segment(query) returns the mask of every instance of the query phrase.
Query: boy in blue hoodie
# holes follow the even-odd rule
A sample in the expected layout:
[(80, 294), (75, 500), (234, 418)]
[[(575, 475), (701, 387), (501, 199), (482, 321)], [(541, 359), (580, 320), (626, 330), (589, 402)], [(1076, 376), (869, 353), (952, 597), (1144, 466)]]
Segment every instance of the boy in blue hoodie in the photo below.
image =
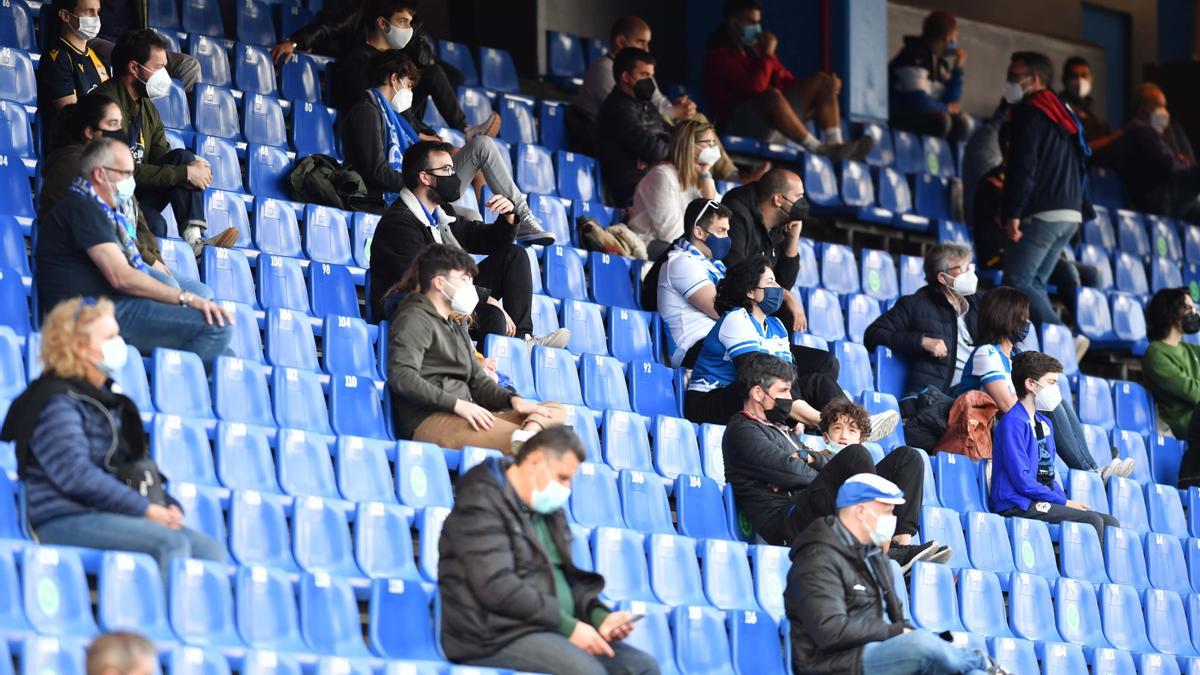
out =
[(1103, 544), (1106, 526), (1119, 527), (1119, 522), (1110, 515), (1090, 510), (1089, 505), (1068, 499), (1055, 479), (1055, 448), (1051, 423), (1046, 411), (1052, 411), (1062, 402), (1062, 396), (1058, 381), (1063, 372), (1063, 366), (1058, 360), (1044, 353), (1031, 351), (1017, 354), (1012, 361), (1012, 382), (1019, 401), (1000, 420), (993, 432), (993, 465), (990, 493), (991, 509), (1002, 516), (1014, 516), (1052, 523), (1068, 521), (1086, 523), (1094, 526)]

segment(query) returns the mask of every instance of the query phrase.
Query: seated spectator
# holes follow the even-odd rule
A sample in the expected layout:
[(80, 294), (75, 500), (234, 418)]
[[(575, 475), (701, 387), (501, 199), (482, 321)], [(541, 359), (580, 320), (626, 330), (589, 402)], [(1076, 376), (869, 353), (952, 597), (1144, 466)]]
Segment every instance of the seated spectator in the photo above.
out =
[(1062, 73), (1063, 88), (1059, 96), (1068, 104), (1079, 119), (1094, 150), (1100, 150), (1110, 139), (1111, 132), (1108, 125), (1102, 117), (1094, 99), (1091, 95), (1093, 82), (1093, 78), (1089, 62), (1083, 56), (1071, 56), (1064, 63)]
[(231, 247), (239, 237), (236, 228), (228, 228), (210, 240), (203, 236), (206, 227), (203, 193), (211, 184), (212, 176), (210, 164), (187, 149), (172, 149), (168, 143), (157, 106), (152, 100), (166, 96), (171, 85), (167, 69), (166, 42), (150, 28), (131, 31), (122, 36), (112, 52), (113, 77), (96, 89), (117, 102), (122, 111), (122, 126), (117, 137), (127, 141), (136, 165), (137, 195), (151, 230), (158, 237), (167, 236), (167, 224), (160, 212), (168, 205), (172, 207), (184, 239), (191, 244), (197, 257), (205, 245)]
[[(37, 77), (38, 88), (37, 97), (44, 144), (52, 140), (50, 134), (58, 110), (73, 103), (109, 78), (108, 66), (87, 43), (99, 34), (101, 22), (99, 16), (100, 0), (55, 0), (52, 4), (54, 15), (45, 14), (56, 22), (57, 34), (51, 41), (38, 64)], [(52, 31), (46, 30), (44, 34), (53, 35)]]
[[(835, 75), (818, 72), (800, 81), (776, 57), (777, 37), (761, 28), (762, 4), (760, 0), (725, 0), (724, 20), (707, 40), (704, 64), (704, 89), (721, 133), (777, 142), (787, 138), (803, 146), (806, 151), (825, 154), (835, 159), (863, 159), (870, 151), (874, 141), (865, 134), (847, 143), (843, 142), (838, 97), (842, 81)], [(816, 119), (826, 142), (819, 141), (806, 127), (805, 119)]]
[(1134, 102), (1134, 116), (1097, 158), (1097, 163), (1114, 169), (1121, 178), (1125, 191), (1132, 197), (1133, 205), (1140, 211), (1166, 215), (1200, 223), (1200, 171), (1197, 167), (1196, 158), (1185, 131), (1178, 123), (1172, 121), (1165, 95), (1157, 85), (1145, 82), (1139, 89)]
[(494, 196), (486, 206), (500, 217), (491, 225), (458, 217), (450, 201), (460, 193), (460, 181), (454, 170), (450, 145), (439, 141), (419, 141), (404, 153), (400, 195), (379, 221), (371, 245), (370, 292), (369, 299), (374, 317), (390, 317), (388, 295), (395, 295), (393, 287), (405, 277), (418, 253), (429, 244), (443, 244), (460, 250), (489, 256), (481, 264), (477, 275), (479, 304), (472, 312), (474, 320), (473, 334), (479, 339), (489, 333), (520, 337), (553, 347), (565, 347), (570, 333), (564, 328), (537, 339), (532, 338), (532, 275), (530, 262), (525, 250), (514, 243), (516, 224), (512, 203), (500, 195)]
[(157, 650), (153, 643), (144, 637), (134, 633), (117, 631), (103, 634), (93, 639), (87, 650), (86, 671), (87, 675), (152, 675), (159, 671)]
[(890, 348), (896, 355), (906, 360), (908, 365), (905, 393), (919, 393), (928, 386), (948, 394), (959, 382), (975, 341), (977, 309), (974, 297), (978, 280), (974, 271), (973, 254), (969, 247), (947, 242), (929, 249), (924, 258), (925, 286), (910, 295), (901, 297), (893, 307), (872, 322), (865, 331), (864, 342), (870, 352), (882, 346)]
[[(79, 175), (79, 160), (87, 143), (110, 134), (119, 134), (122, 121), (121, 109), (110, 97), (98, 92), (85, 95), (76, 103), (68, 105), (59, 114), (53, 139), (60, 145), (49, 149), (41, 164), (42, 186), (39, 195), (39, 219), (45, 219), (57, 203), (70, 192), (72, 184)], [(126, 257), (134, 264), (132, 253), (136, 251), (150, 268), (147, 273), (162, 282), (211, 300), (213, 296), (211, 289), (198, 281), (184, 278), (175, 278), (162, 259), (157, 238), (150, 230), (138, 205), (136, 197), (132, 197), (120, 207), (126, 223), (134, 224), (134, 230), (130, 235), (137, 247), (133, 249), (126, 249)]]
[[(954, 395), (959, 396), (968, 391), (980, 390), (988, 394), (995, 403), (1000, 414), (1007, 413), (1018, 401), (1012, 377), (1012, 357), (1031, 329), (1029, 321), (1029, 299), (1022, 291), (1002, 286), (989, 292), (979, 305), (974, 344)], [(1046, 414), (1053, 421), (1055, 445), (1069, 468), (1099, 473), (1106, 482), (1111, 475), (1128, 477), (1134, 469), (1134, 460), (1114, 458), (1101, 470), (1090, 452), (1085, 434), (1075, 411), (1065, 400)]]
[[(381, 197), (389, 206), (404, 187), (400, 161), (406, 150), (419, 141), (441, 141), (437, 136), (420, 136), (407, 115), (413, 99), (412, 90), (420, 72), (400, 49), (375, 52), (365, 68), (370, 87), (360, 91), (360, 98), (346, 113), (340, 128), (346, 165), (361, 174), (371, 197)], [(494, 193), (493, 203), (498, 196), (512, 203), (519, 220), (515, 237), (524, 244), (554, 244), (554, 235), (542, 229), (540, 220), (534, 216), (493, 139), (483, 134), (473, 136), (461, 150), (451, 147), (452, 161), (458, 184), (456, 194), (447, 193), (447, 202), (456, 201), (470, 188), (477, 173), (481, 172)]]
[(660, 672), (652, 657), (623, 642), (635, 628), (636, 617), (625, 611), (612, 611), (599, 598), (604, 582), (603, 576), (577, 568), (572, 559), (571, 530), (564, 510), (577, 469), (588, 458), (580, 440), (570, 428), (560, 427), (540, 432), (527, 440), (513, 458), (489, 458), (469, 471), (456, 482), (454, 506), (441, 530), (438, 576), (441, 601), (441, 644), (447, 658), (455, 663), (548, 673), (656, 675)]
[(1178, 484), (1181, 489), (1200, 485), (1200, 416), (1193, 414), (1200, 403), (1200, 346), (1184, 340), (1184, 336), (1200, 333), (1200, 316), (1187, 288), (1171, 288), (1157, 291), (1146, 308), (1147, 337), (1151, 341), (1142, 361), (1143, 383), (1152, 395), (1156, 406), (1159, 429), (1167, 428), (1178, 439), (1189, 442), (1179, 472)]
[(227, 349), (231, 336), (232, 315), (223, 307), (198, 294), (160, 280), (159, 273), (142, 259), (134, 240), (136, 228), (124, 215), (124, 205), (135, 191), (134, 163), (127, 145), (104, 136), (87, 144), (78, 161), (78, 175), (60, 201), (40, 221), (34, 259), (37, 271), (34, 280), (41, 307), (47, 310), (66, 299), (80, 295), (96, 297), (107, 296), (113, 300), (116, 319), (129, 342), (145, 355), (160, 347), (196, 352), (207, 367)]
[(973, 122), (961, 109), (960, 101), (963, 89), (966, 51), (958, 45), (958, 31), (956, 18), (947, 12), (935, 10), (923, 20), (921, 35), (904, 36), (904, 46), (889, 64), (889, 126), (927, 136), (946, 138), (952, 142), (965, 141), (971, 133)]
[(726, 267), (721, 261), (729, 249), (729, 210), (715, 200), (697, 199), (689, 203), (684, 221), (692, 223), (685, 237), (680, 237), (664, 255), (660, 257), (643, 282), (643, 294), (651, 283), (656, 290), (654, 306), (646, 309), (658, 312), (667, 326), (667, 332), (674, 347), (670, 360), (673, 367), (693, 368), (704, 339), (720, 316), (715, 309), (716, 285), (725, 277)]
[(712, 171), (713, 164), (721, 158), (715, 131), (710, 124), (690, 120), (679, 123), (671, 132), (669, 150), (667, 159), (654, 165), (636, 185), (629, 225), (647, 244), (649, 257), (655, 259), (685, 233), (684, 211), (691, 202), (698, 199), (716, 200), (718, 197)]
[(165, 580), (172, 560), (179, 558), (197, 558), (225, 562), (225, 544), (187, 527), (178, 502), (166, 492), (150, 453), (139, 410), (111, 378), (123, 368), (128, 355), (110, 300), (76, 297), (55, 305), (42, 322), (42, 374), (13, 402), (0, 432), (0, 439), (15, 443), (28, 523), (41, 544), (139, 552), (154, 556)]
[[(867, 411), (843, 398), (832, 402), (822, 412), (821, 430), (831, 444), (845, 443), (835, 454), (816, 453), (803, 446), (792, 430), (789, 414), (793, 374), (789, 365), (772, 355), (754, 354), (739, 363), (738, 384), (743, 400), (741, 411), (730, 418), (722, 442), (726, 479), (733, 488), (738, 509), (746, 515), (758, 534), (773, 546), (790, 542), (813, 521), (833, 513), (833, 501), (839, 487), (850, 475), (877, 471), (869, 450), (860, 443), (872, 432)], [(913, 448), (897, 448), (880, 464), (879, 472), (901, 482), (913, 497), (896, 532), (891, 554), (907, 568), (917, 559), (927, 559), (940, 550), (934, 541), (921, 546), (910, 546), (912, 534), (916, 533), (924, 474), (922, 460)]]
[(644, 50), (628, 47), (617, 54), (612, 64), (613, 76), (617, 83), (600, 108), (596, 128), (596, 151), (609, 192), (615, 204), (625, 206), (630, 203), (637, 185), (650, 166), (667, 160), (669, 155), (670, 131), (651, 99), (656, 89), (654, 78), (655, 57)]
[(462, 324), (470, 319), (480, 299), (475, 284), (481, 271), (468, 254), (450, 244), (433, 244), (414, 260), (418, 291), (404, 297), (390, 323), (388, 370), (397, 436), (455, 449), (470, 445), (509, 452), (514, 441), (520, 442), (538, 430), (563, 424), (567, 415), (560, 404), (530, 402), (503, 388), (488, 376), (462, 332)]
[(1062, 404), (1062, 395), (1058, 382), (1063, 370), (1061, 363), (1047, 354), (1032, 351), (1017, 354), (1012, 360), (1011, 378), (1018, 401), (997, 423), (993, 433), (994, 440), (990, 492), (991, 510), (1005, 517), (1013, 516), (1053, 523), (1069, 521), (1089, 524), (1095, 528), (1102, 544), (1107, 526), (1120, 527), (1119, 522), (1110, 515), (1091, 510), (1089, 505), (1068, 499), (1056, 479), (1055, 457), (1056, 449), (1054, 428), (1048, 415)]
[(929, 631), (916, 627), (904, 618), (905, 597), (896, 593), (892, 569), (879, 548), (889, 540), (897, 522), (896, 508), (907, 506), (908, 494), (886, 479), (867, 473), (849, 477), (836, 493), (835, 513), (817, 520), (798, 536), (791, 554), (792, 562), (783, 601), (790, 624), (791, 661), (796, 672), (885, 673), (899, 675), (1004, 673), (985, 652), (958, 646)]
[[(149, 28), (148, 3), (126, 2), (119, 0), (100, 0), (100, 13), (103, 17), (97, 38), (89, 39), (89, 45), (106, 63), (113, 64), (112, 55), (115, 43), (128, 33)], [(167, 50), (165, 70), (172, 80), (178, 81), (187, 94), (191, 94), (195, 85), (200, 82), (202, 73), (199, 63), (192, 55)]]

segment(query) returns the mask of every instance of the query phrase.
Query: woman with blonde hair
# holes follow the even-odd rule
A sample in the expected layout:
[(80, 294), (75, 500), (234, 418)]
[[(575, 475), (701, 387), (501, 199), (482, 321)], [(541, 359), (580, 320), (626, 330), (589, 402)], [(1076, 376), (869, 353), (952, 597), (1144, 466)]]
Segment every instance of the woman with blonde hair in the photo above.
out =
[(698, 198), (717, 200), (716, 186), (712, 173), (712, 165), (720, 159), (721, 153), (714, 127), (705, 121), (684, 120), (675, 126), (671, 136), (668, 159), (652, 167), (640, 181), (635, 189), (629, 226), (647, 243), (649, 258), (654, 260), (674, 241), (684, 234), (683, 214), (688, 204)]
[(184, 515), (177, 501), (165, 493), (163, 479), (150, 456), (139, 410), (112, 378), (123, 368), (131, 353), (120, 335), (111, 300), (74, 297), (55, 306), (43, 320), (41, 353), (44, 371), (12, 404), (0, 432), (0, 439), (16, 444), (18, 472), (24, 483), (28, 524), (40, 543), (146, 553), (155, 557), (166, 580), (171, 560), (178, 558), (200, 558), (224, 562), (225, 544), (184, 526)]

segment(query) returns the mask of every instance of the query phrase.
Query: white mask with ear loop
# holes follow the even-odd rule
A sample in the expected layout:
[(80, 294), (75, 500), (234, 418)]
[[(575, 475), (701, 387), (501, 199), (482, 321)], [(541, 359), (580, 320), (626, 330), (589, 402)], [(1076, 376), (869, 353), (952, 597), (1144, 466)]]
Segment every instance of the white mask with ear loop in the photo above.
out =
[[(881, 546), (885, 543), (891, 540), (894, 535), (897, 524), (897, 517), (893, 514), (882, 514), (877, 517), (874, 527), (870, 529), (869, 535), (872, 542), (877, 546)], [(866, 526), (865, 518), (859, 517), (861, 523)]]
[(396, 88), (396, 92), (390, 101), (390, 105), (395, 112), (399, 113), (403, 113), (411, 107), (413, 100), (413, 94), (412, 90), (404, 87)]

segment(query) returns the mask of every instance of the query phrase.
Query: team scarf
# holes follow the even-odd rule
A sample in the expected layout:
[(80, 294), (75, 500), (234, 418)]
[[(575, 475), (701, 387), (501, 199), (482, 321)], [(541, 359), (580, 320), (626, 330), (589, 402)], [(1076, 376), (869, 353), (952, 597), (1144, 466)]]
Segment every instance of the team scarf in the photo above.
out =
[(127, 216), (123, 213), (112, 208), (98, 196), (90, 182), (81, 177), (76, 177), (71, 184), (71, 190), (92, 199), (100, 206), (110, 222), (131, 266), (142, 272), (148, 272), (150, 267), (143, 259), (136, 245), (136, 229)]
[(710, 280), (714, 285), (726, 276), (726, 268), (723, 262), (710, 259), (701, 252), (692, 244), (688, 241), (686, 237), (681, 237), (676, 244), (676, 249), (686, 254), (695, 258), (704, 265)]

